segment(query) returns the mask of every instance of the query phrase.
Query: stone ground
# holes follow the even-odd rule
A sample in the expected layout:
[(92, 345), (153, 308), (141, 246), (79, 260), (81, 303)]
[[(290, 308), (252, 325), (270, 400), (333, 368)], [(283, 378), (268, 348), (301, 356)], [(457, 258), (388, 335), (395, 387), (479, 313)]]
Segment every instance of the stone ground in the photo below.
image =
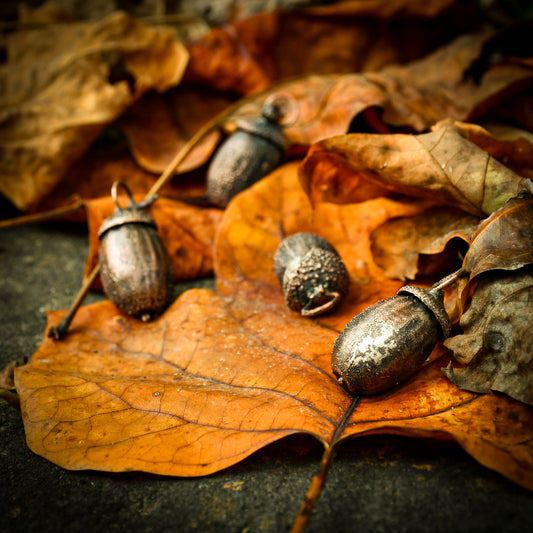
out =
[[(174, 478), (139, 473), (117, 474), (89, 471), (77, 472), (67, 471), (32, 453), (26, 445), (20, 413), (0, 399), (0, 530), (7, 533), (24, 532), (90, 532), (97, 531), (181, 532), (198, 531), (236, 532), (253, 531), (280, 532), (289, 530), (320, 461), (321, 445), (310, 437), (300, 436), (283, 440), (260, 451), (241, 463), (222, 472), (202, 478)], [(518, 532), (533, 531), (533, 494), (515, 485), (474, 461), (453, 442), (386, 436), (354, 438), (339, 449), (323, 492), (308, 526), (308, 532), (321, 532), (326, 530), (368, 532)], [(24, 361), (36, 350), (44, 334), (46, 308), (64, 309), (68, 307), (79, 287), (87, 250), (86, 228), (48, 224), (0, 231), (0, 369), (12, 360)], [(213, 280), (203, 280), (202, 286), (213, 287)], [(5, 217), (7, 206), (0, 206)], [(189, 286), (177, 287), (178, 292)]]

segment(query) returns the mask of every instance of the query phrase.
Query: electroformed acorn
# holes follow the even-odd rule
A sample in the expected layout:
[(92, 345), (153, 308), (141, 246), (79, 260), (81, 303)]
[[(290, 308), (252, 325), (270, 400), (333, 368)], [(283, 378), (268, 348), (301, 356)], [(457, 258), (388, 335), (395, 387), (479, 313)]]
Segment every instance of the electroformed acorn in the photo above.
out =
[(241, 119), (238, 123), (236, 131), (223, 142), (213, 157), (207, 172), (207, 199), (214, 205), (224, 208), (235, 195), (252, 185), (280, 165), (284, 158), (287, 144), (280, 122), (282, 115), (280, 106), (273, 102), (267, 102), (263, 107), (261, 116), (254, 120)]
[[(104, 292), (113, 303), (127, 314), (140, 318), (144, 321), (148, 321), (165, 310), (173, 297), (173, 279), (172, 264), (167, 251), (158, 233), (155, 221), (143, 208), (156, 200), (155, 196), (141, 203), (135, 203), (127, 185), (121, 182), (115, 182), (112, 187), (112, 195), (116, 208), (112, 216), (104, 220), (99, 231), (99, 237), (101, 242), (99, 259), (101, 268), (100, 273)], [(122, 208), (118, 201), (118, 187), (122, 187), (129, 197), (130, 205)]]
[(307, 317), (313, 317), (335, 309), (341, 302), (348, 291), (349, 285), (349, 275), (343, 262), (335, 248), (323, 238), (317, 235), (309, 233), (296, 233), (281, 242), (274, 256), (274, 270), (283, 290), (286, 302), (289, 308)]
[(347, 387), (352, 393), (364, 395), (376, 394), (384, 391), (406, 380), (419, 369), (432, 351), (438, 341), (450, 335), (450, 322), (443, 303), (444, 295), (442, 290), (435, 288), (427, 289), (411, 286), (405, 286), (394, 296), (380, 301), (369, 307), (350, 321), (335, 342), (332, 354), (332, 368), (334, 373)]

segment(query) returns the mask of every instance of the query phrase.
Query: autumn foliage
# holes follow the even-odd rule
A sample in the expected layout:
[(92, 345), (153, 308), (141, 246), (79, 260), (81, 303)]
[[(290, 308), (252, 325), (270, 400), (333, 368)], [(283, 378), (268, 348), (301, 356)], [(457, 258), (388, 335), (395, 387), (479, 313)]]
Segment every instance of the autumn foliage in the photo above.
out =
[[(75, 31), (75, 53), (51, 63), (44, 75), (60, 84), (51, 97), (56, 104), (69, 96), (69, 105), (79, 108), (88, 90), (96, 105), (72, 116), (51, 106), (42, 117), (35, 110), (47, 84), (30, 96), (30, 90), (5, 112), (0, 145), (14, 155), (0, 182), (1, 191), (19, 208), (29, 212), (63, 204), (72, 195), (82, 196), (91, 240), (86, 273), (97, 263), (99, 225), (111, 214), (110, 181), (121, 178), (137, 195), (144, 195), (200, 126), (235, 101), (236, 109), (195, 145), (150, 209), (173, 260), (177, 281), (215, 275), (217, 292), (195, 289), (183, 293), (158, 319), (146, 324), (127, 316), (108, 301), (80, 308), (64, 341), (46, 338), (29, 363), (15, 370), (28, 444), (33, 451), (68, 469), (136, 470), (180, 476), (204, 475), (230, 466), (273, 441), (295, 433), (311, 433), (330, 450), (348, 437), (374, 433), (453, 439), (478, 461), (528, 489), (533, 489), (533, 353), (527, 339), (531, 309), (533, 129), (531, 110), (532, 58), (509, 54), (477, 75), (470, 70), (496, 36), (468, 14), (457, 20), (455, 9), (464, 9), (451, 0), (438, 2), (342, 2), (303, 11), (265, 13), (218, 28), (184, 46), (168, 28), (146, 26), (122, 13), (103, 21), (65, 28), (65, 40)], [(461, 273), (446, 289), (446, 308), (453, 325), (452, 337), (437, 346), (420, 371), (405, 383), (379, 395), (362, 398), (351, 396), (331, 373), (331, 350), (335, 339), (353, 317), (377, 301), (395, 294), (406, 283), (427, 287), (455, 271)], [(258, 115), (265, 101), (277, 96), (284, 103), (284, 131), (289, 144), (286, 163), (232, 200), (224, 211), (205, 205), (205, 169), (220, 141), (234, 130), (238, 119)], [(273, 255), (283, 238), (302, 231), (320, 235), (337, 248), (350, 274), (350, 290), (338, 311), (308, 320), (288, 309), (273, 269)], [(35, 60), (31, 46), (18, 34), (12, 43), (14, 56), (26, 57), (30, 70)], [(121, 67), (121, 77), (111, 82), (109, 51)], [(57, 324), (65, 312), (49, 311), (48, 325)], [(70, 69), (88, 76), (75, 78)]]

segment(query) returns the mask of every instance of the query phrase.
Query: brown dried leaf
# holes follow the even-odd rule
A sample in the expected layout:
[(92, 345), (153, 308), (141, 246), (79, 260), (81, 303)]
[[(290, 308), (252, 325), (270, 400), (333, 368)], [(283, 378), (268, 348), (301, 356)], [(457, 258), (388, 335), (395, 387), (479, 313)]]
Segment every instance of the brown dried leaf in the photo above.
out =
[[(355, 116), (369, 108), (386, 108), (397, 96), (393, 77), (386, 87), (357, 72), (378, 70), (391, 63), (403, 63), (416, 59), (455, 36), (458, 30), (457, 20), (462, 20), (460, 31), (464, 31), (465, 14), (451, 9), (441, 12), (451, 1), (428, 5), (423, 2), (407, 3), (403, 2), (351, 2), (296, 12), (268, 12), (215, 29), (207, 36), (188, 45), (191, 57), (183, 82), (174, 94), (179, 96), (180, 105), (164, 98), (150, 97), (150, 102), (162, 116), (162, 129), (150, 127), (154, 122), (138, 103), (134, 119), (127, 121), (126, 128), (139, 163), (154, 171), (160, 171), (187, 138), (190, 129), (189, 117), (180, 117), (180, 111), (192, 107), (195, 111), (193, 124), (204, 123), (213, 116), (210, 108), (229, 96), (246, 96), (262, 91), (252, 103), (246, 103), (225, 126), (229, 132), (235, 127), (234, 119), (245, 115), (258, 116), (265, 98), (279, 92), (294, 98), (295, 108), (291, 111), (286, 133), (291, 144), (306, 146), (321, 139), (346, 132)], [(458, 70), (466, 70), (488, 36), (478, 35), (469, 41), (446, 46), (446, 54), (451, 65), (458, 65)], [(439, 102), (450, 93), (449, 76), (440, 66), (439, 59), (424, 64), (421, 69), (435, 72), (433, 88)], [(454, 98), (446, 106), (421, 110), (423, 124), (427, 127), (451, 113), (458, 118), (466, 118), (462, 109), (453, 114)], [(471, 102), (480, 103), (495, 91), (489, 82), (478, 87), (467, 83)], [(412, 76), (410, 93), (413, 99), (425, 98), (426, 86), (418, 76)], [(526, 73), (521, 71), (511, 76), (507, 84), (501, 79), (497, 90), (504, 88), (513, 95), (512, 83), (515, 77), (524, 78)], [(201, 86), (203, 107), (197, 107), (193, 93)], [(392, 11), (403, 14), (401, 20), (391, 20)], [(444, 84), (448, 92), (445, 97), (439, 96)], [(464, 84), (461, 78), (454, 79), (454, 86)], [(410, 124), (410, 110), (404, 124)], [(176, 120), (170, 124), (167, 114)], [(407, 83), (402, 72), (402, 83)]]
[(481, 223), (473, 236), (472, 241), (463, 263), (463, 268), (470, 274), (470, 280), (484, 272), (496, 269), (515, 270), (533, 262), (533, 196), (525, 192), (523, 194), (510, 200)]
[(312, 147), (302, 165), (302, 183), (314, 205), (321, 200), (346, 203), (362, 201), (369, 198), (390, 194), (400, 194), (429, 199), (440, 205), (449, 205), (476, 216), (492, 213), (526, 187), (526, 179), (514, 173), (464, 137), (459, 129), (447, 120), (436, 125), (433, 132), (416, 136), (397, 134), (393, 135), (351, 134), (326, 139)]
[(53, 189), (73, 162), (85, 152), (105, 125), (113, 120), (138, 98), (149, 89), (163, 91), (179, 82), (188, 60), (188, 52), (176, 39), (173, 31), (163, 27), (151, 28), (133, 19), (125, 13), (116, 13), (99, 22), (91, 23), (76, 23), (54, 26), (54, 30), (40, 29), (16, 32), (10, 35), (8, 41), (8, 62), (0, 71), (0, 79), (4, 89), (0, 105), (0, 146), (4, 155), (0, 183), (0, 190), (20, 209), (27, 210)]
[[(448, 246), (453, 239), (459, 239), (464, 243), (469, 243), (472, 235), (477, 228), (480, 220), (455, 209), (435, 207), (428, 211), (409, 217), (393, 219), (384, 223), (371, 234), (373, 258), (389, 277), (404, 280), (413, 280), (417, 275), (442, 277), (462, 266), (459, 257), (461, 246)], [(420, 256), (432, 256), (426, 258)]]
[[(219, 209), (211, 208), (198, 208), (179, 201), (161, 197), (148, 209), (156, 222), (159, 234), (166, 247), (172, 261), (175, 280), (187, 280), (209, 276), (213, 271), (213, 258), (215, 237), (223, 214)], [(98, 231), (104, 219), (112, 215), (115, 205), (110, 197), (87, 201), (86, 206), (89, 229), (89, 252), (85, 269), (86, 276), (97, 263), (100, 245)], [(141, 201), (143, 197), (136, 197), (136, 201)], [(99, 283), (94, 287), (100, 287)]]
[(476, 124), (460, 122), (455, 122), (456, 126), (464, 132), (469, 140), (519, 175), (533, 179), (533, 134), (515, 127), (506, 124), (488, 123), (483, 127)]
[(533, 308), (533, 274), (530, 267), (513, 272), (507, 273), (496, 271), (482, 275), (467, 312), (463, 315), (460, 322), (463, 333), (446, 340), (445, 345), (453, 351), (456, 360), (467, 366), (456, 368), (449, 365), (443, 372), (461, 389), (484, 393), (492, 391), (502, 392), (519, 401), (533, 405), (533, 337), (531, 333), (531, 319)]
[[(20, 397), (28, 444), (35, 452), (68, 469), (136, 470), (183, 476), (204, 475), (234, 464), (258, 449), (287, 435), (302, 432), (316, 436), (328, 449), (349, 436), (387, 432), (416, 436), (444, 436), (454, 438), (479, 461), (526, 487), (533, 489), (533, 408), (496, 395), (477, 395), (458, 390), (439, 370), (449, 360), (440, 346), (420, 374), (395, 390), (359, 401), (342, 390), (330, 368), (331, 347), (340, 329), (359, 308), (396, 291), (400, 283), (387, 280), (372, 260), (368, 233), (391, 216), (408, 215), (410, 204), (381, 199), (351, 206), (321, 205), (313, 221), (309, 204), (297, 181), (297, 165), (291, 163), (235, 198), (226, 210), (217, 243), (218, 295), (206, 290), (187, 291), (156, 321), (146, 324), (124, 316), (108, 301), (81, 308), (68, 336), (63, 342), (46, 338), (30, 363), (16, 370), (16, 384)], [(272, 268), (274, 250), (284, 235), (301, 230), (314, 230), (334, 240), (344, 258), (354, 285), (353, 292), (337, 313), (319, 320), (308, 320), (286, 308)], [(63, 313), (50, 313), (49, 322), (56, 322)]]
[(10, 390), (15, 389), (14, 378), (14, 371), (21, 363), (15, 360), (7, 364), (4, 368), (0, 370), (0, 388)]

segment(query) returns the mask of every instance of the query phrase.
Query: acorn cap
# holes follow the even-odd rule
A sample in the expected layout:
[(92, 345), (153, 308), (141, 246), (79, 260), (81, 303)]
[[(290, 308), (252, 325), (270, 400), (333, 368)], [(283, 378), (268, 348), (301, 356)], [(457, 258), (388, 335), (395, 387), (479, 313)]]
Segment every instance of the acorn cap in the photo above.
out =
[(441, 327), (444, 338), (448, 338), (451, 332), (451, 327), (449, 318), (444, 307), (444, 292), (439, 289), (424, 289), (419, 287), (406, 285), (399, 290), (397, 294), (411, 294), (423, 303), (434, 315)]
[(105, 219), (98, 232), (98, 237), (101, 239), (105, 232), (112, 228), (126, 224), (144, 224), (157, 228), (155, 221), (152, 216), (143, 210), (136, 207), (129, 208), (116, 208), (112, 216)]
[(263, 138), (270, 142), (277, 148), (284, 153), (287, 148), (288, 144), (282, 129), (278, 122), (281, 117), (281, 113), (274, 113), (272, 109), (275, 106), (268, 104), (263, 108), (262, 115), (258, 118), (252, 119), (242, 118), (236, 122), (237, 129)]

